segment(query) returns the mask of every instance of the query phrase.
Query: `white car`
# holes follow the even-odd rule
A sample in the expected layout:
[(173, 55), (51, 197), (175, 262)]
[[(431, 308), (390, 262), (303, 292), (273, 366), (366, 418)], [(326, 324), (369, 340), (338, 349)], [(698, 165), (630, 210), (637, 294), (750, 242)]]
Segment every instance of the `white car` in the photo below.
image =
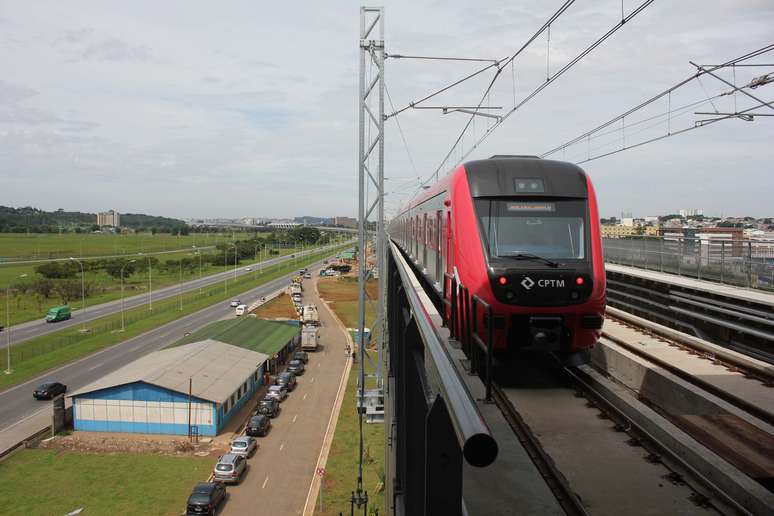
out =
[(252, 269), (251, 267), (246, 267), (244, 270), (249, 272), (253, 270)]
[(252, 456), (257, 450), (258, 444), (255, 438), (248, 436), (239, 436), (232, 441), (229, 453), (236, 455), (241, 455), (247, 457)]
[(235, 299), (230, 302), (230, 307), (236, 308), (237, 307), (241, 304), (241, 301), (239, 299)]
[(267, 393), (265, 397), (268, 398), (274, 398), (281, 402), (287, 397), (287, 388), (281, 385), (273, 385), (268, 388)]

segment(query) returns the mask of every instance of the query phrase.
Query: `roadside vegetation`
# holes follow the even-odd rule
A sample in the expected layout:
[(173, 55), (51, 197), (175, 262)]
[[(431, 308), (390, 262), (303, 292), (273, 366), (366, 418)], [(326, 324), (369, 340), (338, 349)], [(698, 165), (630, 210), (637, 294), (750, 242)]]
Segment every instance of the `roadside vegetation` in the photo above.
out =
[[(322, 516), (336, 516), (340, 513), (349, 514), (351, 492), (356, 489), (359, 452), (359, 441), (358, 418), (356, 405), (357, 391), (358, 363), (354, 363), (350, 373), (323, 479), (323, 510), (320, 511), (318, 498), (315, 513)], [(369, 514), (385, 514), (383, 489), (384, 483), (385, 430), (383, 424), (377, 423), (368, 424), (364, 422), (364, 453), (363, 486), (369, 497)], [(357, 278), (345, 276), (337, 278), (321, 278), (318, 282), (318, 291), (346, 326), (354, 328), (357, 324)], [(375, 296), (378, 286), (376, 281), (370, 281), (367, 285), (370, 294)], [(373, 322), (373, 311), (367, 304), (366, 321)], [(366, 360), (366, 373), (373, 372)], [(376, 362), (376, 355), (372, 353), (372, 360)]]
[(5, 501), (2, 512), (6, 515), (33, 516), (63, 515), (83, 507), (83, 514), (115, 514), (178, 515), (183, 511), (192, 486), (208, 476), (213, 464), (212, 458), (167, 456), (155, 454), (95, 454), (43, 449), (24, 449), (0, 462), (0, 499)]
[[(180, 310), (181, 297), (176, 296), (154, 303), (152, 312), (145, 305), (125, 311), (125, 332), (119, 332), (121, 325), (121, 315), (116, 314), (88, 322), (89, 333), (80, 332), (80, 325), (46, 335), (12, 346), (11, 353), (12, 374), (0, 375), (0, 389), (11, 387), (50, 369), (64, 364), (129, 339), (193, 312), (234, 297), (243, 292), (309, 264), (347, 246), (343, 246), (330, 251), (320, 252), (298, 259), (295, 265), (291, 259), (281, 266), (276, 265), (266, 269), (262, 274), (242, 275), (236, 281), (229, 280), (227, 294), (222, 283), (202, 289), (201, 293), (197, 290), (182, 295), (182, 310)], [(0, 368), (7, 369), (6, 353), (0, 353)]]
[[(44, 317), (46, 310), (51, 307), (69, 303), (74, 310), (82, 307), (82, 293), (85, 293), (87, 307), (121, 298), (121, 276), (126, 296), (147, 293), (151, 284), (153, 291), (169, 286), (226, 270), (237, 265), (250, 265), (274, 256), (291, 254), (298, 251), (301, 245), (322, 245), (329, 242), (330, 236), (312, 228), (299, 228), (304, 231), (276, 233), (199, 234), (183, 236), (161, 235), (91, 235), (0, 235), (0, 325), (6, 325), (6, 297), (9, 293), (8, 305), (11, 325)], [(59, 259), (72, 256), (81, 261), (69, 260), (22, 264), (13, 264), (16, 259), (47, 259), (52, 255)], [(81, 237), (75, 248), (73, 237)], [(140, 252), (144, 255), (119, 256)], [(84, 270), (83, 284), (81, 274), (81, 262)], [(99, 256), (113, 256), (109, 258), (96, 258)]]

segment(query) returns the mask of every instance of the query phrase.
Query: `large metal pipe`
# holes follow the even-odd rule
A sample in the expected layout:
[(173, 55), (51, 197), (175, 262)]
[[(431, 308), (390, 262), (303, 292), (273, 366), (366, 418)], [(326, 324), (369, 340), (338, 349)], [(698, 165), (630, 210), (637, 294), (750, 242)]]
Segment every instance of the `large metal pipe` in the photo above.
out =
[(395, 260), (412, 312), (417, 324), (426, 352), (432, 364), (437, 381), (436, 387), (446, 403), (456, 436), (465, 458), (469, 464), (480, 467), (487, 466), (495, 460), (498, 452), (498, 447), (477, 407), (476, 403), (460, 378), (445, 349), (440, 336), (431, 319), (428, 310), (436, 310), (431, 306), (426, 306), (419, 297), (417, 290), (422, 288), (420, 282), (411, 271), (397, 247), (391, 243), (390, 249)]

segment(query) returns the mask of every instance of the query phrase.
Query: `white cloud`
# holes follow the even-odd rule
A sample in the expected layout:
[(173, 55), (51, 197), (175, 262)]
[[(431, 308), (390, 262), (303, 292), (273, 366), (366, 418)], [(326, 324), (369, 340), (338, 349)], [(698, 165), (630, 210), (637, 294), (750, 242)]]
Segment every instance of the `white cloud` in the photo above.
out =
[[(91, 210), (111, 208), (176, 216), (296, 215), (300, 214), (345, 215), (356, 212), (357, 36), (359, 3), (302, 2), (285, 5), (244, 1), (218, 5), (207, 2), (134, 2), (123, 4), (41, 1), (3, 5), (0, 59), (8, 71), (0, 84), (0, 204)], [(693, 72), (686, 61), (719, 62), (770, 42), (771, 3), (762, 1), (692, 0), (677, 3), (657, 2), (505, 123), (473, 157), (502, 153), (539, 153), (573, 137)], [(772, 121), (766, 117), (751, 123), (731, 121), (585, 165), (597, 184), (603, 213), (673, 211), (687, 204), (709, 212), (769, 214), (772, 183), (764, 174), (774, 154)], [(392, 2), (386, 6), (387, 49), (396, 53), (500, 58), (514, 51), (560, 3), (534, 0), (520, 3)], [(615, 1), (574, 6), (552, 28), (549, 69), (554, 71), (619, 18)], [(421, 176), (434, 171), (465, 119), (460, 115), (407, 111), (400, 119)], [(474, 69), (479, 65), (388, 60), (386, 77), (393, 100), (400, 106)], [(387, 121), (387, 189), (402, 185), (409, 194), (415, 187), (404, 182), (414, 175), (393, 121)], [(541, 39), (516, 62), (517, 97), (545, 81), (546, 41)], [(476, 103), (489, 75), (433, 100), (439, 103)], [(491, 105), (512, 104), (513, 86), (507, 69), (492, 94)], [(700, 89), (684, 93), (686, 102), (703, 95)], [(703, 85), (714, 93), (724, 86), (707, 80)], [(391, 206), (400, 200), (399, 192), (391, 195)], [(487, 124), (477, 119), (478, 135)], [(764, 87), (758, 94), (772, 96)]]

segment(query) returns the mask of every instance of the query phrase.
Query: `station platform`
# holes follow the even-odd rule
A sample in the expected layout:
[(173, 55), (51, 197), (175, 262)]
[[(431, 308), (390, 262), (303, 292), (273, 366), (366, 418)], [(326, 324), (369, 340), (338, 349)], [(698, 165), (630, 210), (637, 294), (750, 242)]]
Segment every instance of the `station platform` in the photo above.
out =
[(714, 295), (738, 300), (746, 303), (764, 305), (774, 308), (774, 293), (708, 281), (661, 272), (615, 264), (606, 263), (605, 267), (608, 274), (612, 273), (635, 277), (642, 280), (670, 285), (676, 287), (709, 293)]

